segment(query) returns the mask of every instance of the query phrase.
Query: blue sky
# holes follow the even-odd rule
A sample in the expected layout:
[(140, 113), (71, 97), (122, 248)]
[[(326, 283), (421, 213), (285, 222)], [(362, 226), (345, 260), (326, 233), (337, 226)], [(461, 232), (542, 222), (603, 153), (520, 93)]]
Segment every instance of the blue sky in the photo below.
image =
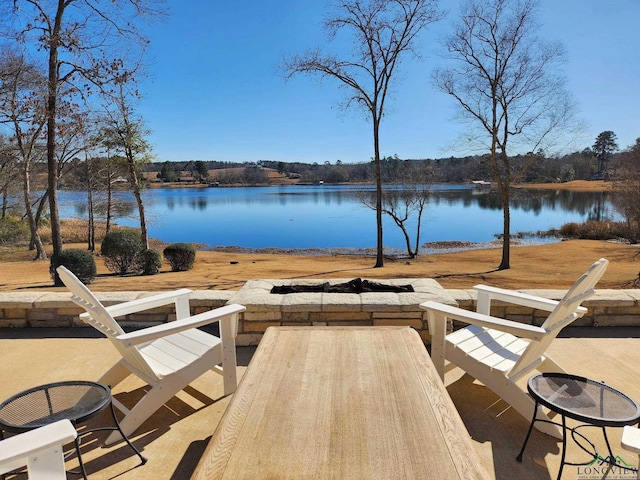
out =
[[(357, 110), (344, 111), (338, 106), (346, 94), (334, 81), (301, 75), (285, 82), (279, 69), (283, 59), (317, 46), (330, 50), (321, 24), (328, 10), (329, 0), (249, 0), (238, 2), (213, 2), (209, 0), (166, 0), (171, 13), (166, 21), (150, 27), (149, 76), (143, 83), (139, 111), (148, 126), (157, 161), (210, 160), (237, 162), (264, 160), (314, 162), (364, 162), (373, 157), (371, 126), (365, 115)], [(579, 118), (585, 121), (585, 129), (569, 150), (579, 150), (592, 145), (597, 135), (606, 129), (616, 132), (621, 149), (631, 145), (640, 134), (640, 30), (636, 27), (640, 16), (640, 0), (541, 0), (541, 36), (564, 43), (568, 56), (564, 69), (569, 88), (579, 105)], [(467, 153), (454, 145), (464, 126), (454, 120), (454, 100), (432, 87), (431, 74), (436, 65), (442, 65), (440, 41), (457, 19), (457, 0), (440, 2), (449, 13), (443, 21), (428, 28), (419, 39), (420, 60), (405, 57), (398, 71), (381, 131), (382, 155), (398, 155), (402, 158), (438, 158)]]

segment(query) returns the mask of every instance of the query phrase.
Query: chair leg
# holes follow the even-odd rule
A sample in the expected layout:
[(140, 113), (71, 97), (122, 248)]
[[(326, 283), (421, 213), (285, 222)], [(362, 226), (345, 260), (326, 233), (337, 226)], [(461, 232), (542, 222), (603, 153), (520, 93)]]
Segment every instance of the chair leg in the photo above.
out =
[(98, 379), (98, 383), (101, 383), (108, 386), (113, 389), (117, 385), (129, 376), (131, 375), (131, 371), (122, 364), (122, 362), (118, 362), (106, 372)]
[(224, 384), (224, 395), (227, 396), (235, 392), (237, 385), (237, 365), (235, 339), (234, 325), (238, 320), (234, 318), (232, 319), (223, 319), (220, 323), (220, 335), (222, 346), (222, 365)]
[[(170, 385), (164, 384), (161, 386), (156, 386), (152, 388), (145, 395), (125, 416), (119, 423), (123, 433), (128, 437), (154, 413), (164, 404), (182, 389), (178, 387), (172, 389)], [(108, 446), (123, 439), (118, 431), (113, 431), (104, 443)]]
[[(503, 379), (494, 389), (492, 385), (486, 385), (517, 411), (526, 419), (530, 419), (536, 406), (536, 404), (532, 398), (517, 385), (507, 379)], [(560, 428), (556, 425), (545, 422), (535, 422), (535, 428), (544, 433), (559, 439), (562, 438), (562, 433)], [(550, 421), (550, 419), (544, 411), (541, 405), (537, 405), (537, 412), (536, 418), (543, 420)]]
[(538, 366), (537, 370), (542, 373), (547, 373), (545, 372), (554, 373), (560, 372), (567, 373), (565, 369), (549, 356), (545, 356), (545, 360)]

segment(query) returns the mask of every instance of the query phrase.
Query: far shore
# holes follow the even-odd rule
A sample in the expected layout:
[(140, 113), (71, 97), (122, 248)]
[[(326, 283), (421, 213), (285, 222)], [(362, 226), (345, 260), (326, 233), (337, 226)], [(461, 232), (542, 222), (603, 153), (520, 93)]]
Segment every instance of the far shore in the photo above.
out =
[[(600, 180), (595, 181), (581, 180), (573, 180), (575, 181), (548, 183), (526, 183), (514, 185), (514, 188), (537, 189), (556, 189), (580, 191), (608, 191), (613, 189), (612, 183)], [(150, 182), (148, 187), (155, 188), (207, 188), (212, 186), (208, 183), (172, 182), (173, 183)], [(301, 183), (298, 181), (285, 181), (279, 178), (271, 181), (268, 185), (257, 185), (260, 186), (276, 186), (288, 185), (292, 186), (299, 185), (312, 185)], [(351, 183), (341, 183), (335, 185), (358, 185)], [(226, 184), (220, 187), (228, 187)]]

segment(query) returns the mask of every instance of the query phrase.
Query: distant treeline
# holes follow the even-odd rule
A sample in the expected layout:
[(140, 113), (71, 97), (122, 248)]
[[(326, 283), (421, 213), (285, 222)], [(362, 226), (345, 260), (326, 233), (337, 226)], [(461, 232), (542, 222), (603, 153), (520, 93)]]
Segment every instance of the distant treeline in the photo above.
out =
[[(164, 181), (186, 181), (190, 179), (216, 181), (222, 184), (261, 184), (270, 182), (266, 169), (274, 170), (284, 176), (302, 183), (369, 183), (375, 181), (374, 162), (351, 163), (335, 162), (316, 163), (288, 162), (265, 160), (243, 163), (199, 160), (199, 161), (165, 162), (156, 162), (142, 166), (146, 172), (158, 172), (157, 178)], [(400, 183), (406, 181), (408, 172), (412, 172), (415, 181), (415, 172), (420, 172), (426, 182), (463, 183), (475, 180), (491, 181), (493, 176), (489, 155), (431, 159), (402, 159), (397, 156), (385, 157), (381, 160), (382, 175), (385, 183)], [(548, 158), (541, 152), (515, 156), (510, 159), (512, 171), (519, 183), (532, 183), (563, 182), (574, 180), (588, 180), (602, 175), (598, 168), (598, 160), (590, 149), (560, 157)], [(609, 164), (610, 170), (615, 170), (617, 154), (613, 156)], [(525, 165), (524, 174), (520, 175)]]

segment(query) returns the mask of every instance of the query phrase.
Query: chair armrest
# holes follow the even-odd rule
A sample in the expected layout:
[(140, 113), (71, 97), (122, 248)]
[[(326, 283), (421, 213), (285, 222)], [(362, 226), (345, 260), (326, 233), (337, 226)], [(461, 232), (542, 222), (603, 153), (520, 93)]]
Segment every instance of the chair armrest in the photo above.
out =
[(146, 328), (117, 336), (116, 339), (122, 341), (125, 346), (130, 347), (135, 345), (144, 343), (164, 337), (168, 335), (195, 328), (223, 320), (246, 310), (245, 306), (237, 304), (232, 304), (208, 311), (186, 318)]
[(428, 301), (419, 305), (425, 310), (437, 312), (448, 318), (458, 320), (466, 323), (502, 331), (521, 337), (536, 340), (541, 339), (547, 332), (544, 328), (512, 321), (478, 313), (447, 305), (432, 301)]
[(77, 432), (69, 420), (65, 419), (30, 431), (19, 434), (4, 440), (0, 441), (0, 474), (8, 472), (22, 467), (28, 464), (29, 457), (40, 455), (49, 450), (56, 447), (60, 447), (59, 454), (60, 460), (62, 463), (62, 446), (70, 442), (76, 438)]
[(640, 455), (640, 431), (637, 427), (629, 426), (624, 426), (622, 435), (621, 444), (624, 449), (634, 452)]
[[(193, 290), (185, 289), (180, 289), (175, 291), (161, 293), (111, 306), (105, 307), (108, 312), (114, 317), (122, 316), (170, 304), (185, 298), (188, 299)], [(88, 313), (82, 313), (79, 318), (85, 322), (91, 317)]]
[(479, 303), (481, 295), (489, 298), (489, 300), (494, 299), (514, 304), (551, 312), (555, 309), (559, 302), (557, 301), (527, 294), (516, 291), (503, 289), (484, 285), (477, 285), (472, 288), (478, 292)]

